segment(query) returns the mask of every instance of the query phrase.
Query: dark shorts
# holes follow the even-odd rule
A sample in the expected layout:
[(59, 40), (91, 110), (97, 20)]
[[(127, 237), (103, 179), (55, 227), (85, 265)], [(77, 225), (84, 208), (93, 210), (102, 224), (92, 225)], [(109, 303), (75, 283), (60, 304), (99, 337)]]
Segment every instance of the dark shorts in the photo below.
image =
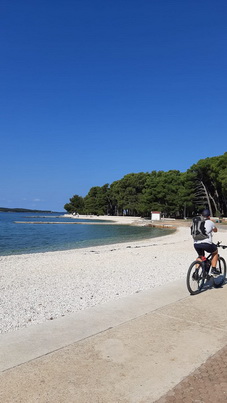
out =
[(217, 247), (213, 242), (212, 244), (206, 243), (200, 243), (198, 244), (194, 243), (194, 247), (197, 252), (199, 256), (203, 256), (205, 255), (205, 251), (209, 253), (213, 253), (213, 252), (217, 251)]

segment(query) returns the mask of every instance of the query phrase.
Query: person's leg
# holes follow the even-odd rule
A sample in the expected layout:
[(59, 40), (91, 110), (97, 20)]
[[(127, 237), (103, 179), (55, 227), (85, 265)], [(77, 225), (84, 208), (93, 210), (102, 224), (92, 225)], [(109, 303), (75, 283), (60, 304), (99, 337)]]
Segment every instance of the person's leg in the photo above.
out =
[(194, 247), (198, 255), (198, 256), (197, 260), (201, 261), (203, 256), (205, 255), (205, 253), (204, 249), (200, 246), (202, 244), (194, 244)]
[(206, 248), (205, 249), (208, 253), (212, 253), (211, 266), (212, 266), (211, 271), (212, 274), (216, 275), (220, 274), (218, 270), (216, 269), (218, 258), (218, 251), (217, 247), (213, 242), (212, 244), (208, 244)]
[(216, 250), (216, 251), (212, 253), (212, 258), (211, 260), (212, 268), (216, 268), (218, 259), (218, 250)]
[(198, 254), (199, 255), (198, 260), (202, 260), (203, 256), (205, 255), (205, 251), (212, 254), (211, 265), (211, 273), (216, 275), (220, 273), (219, 272), (216, 268), (218, 259), (218, 250), (216, 245), (215, 244), (201, 243), (199, 244), (194, 244), (194, 246)]

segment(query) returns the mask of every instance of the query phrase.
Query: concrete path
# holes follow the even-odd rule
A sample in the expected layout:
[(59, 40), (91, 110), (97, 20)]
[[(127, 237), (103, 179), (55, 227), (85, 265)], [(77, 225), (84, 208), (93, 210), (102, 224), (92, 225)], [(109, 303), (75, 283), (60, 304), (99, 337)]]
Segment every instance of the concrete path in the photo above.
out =
[(0, 401), (6, 403), (30, 403), (37, 402), (46, 403), (50, 402), (61, 403), (149, 403), (157, 401), (196, 370), (212, 356), (227, 345), (227, 285), (220, 289), (210, 289), (195, 297), (189, 296), (184, 279), (165, 286), (144, 292), (58, 319), (0, 336)]

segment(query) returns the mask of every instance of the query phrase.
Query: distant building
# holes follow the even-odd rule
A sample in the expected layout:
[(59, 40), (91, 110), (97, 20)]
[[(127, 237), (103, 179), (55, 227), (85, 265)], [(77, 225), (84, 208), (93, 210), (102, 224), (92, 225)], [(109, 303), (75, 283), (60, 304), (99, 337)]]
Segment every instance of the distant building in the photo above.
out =
[(157, 220), (161, 220), (161, 212), (157, 211), (151, 211), (151, 219), (152, 221)]

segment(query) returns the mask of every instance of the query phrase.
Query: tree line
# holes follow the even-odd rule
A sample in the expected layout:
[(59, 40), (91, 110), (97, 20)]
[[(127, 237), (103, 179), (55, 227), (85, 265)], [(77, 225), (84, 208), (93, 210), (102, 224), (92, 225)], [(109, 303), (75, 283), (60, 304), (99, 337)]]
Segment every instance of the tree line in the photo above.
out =
[(227, 216), (227, 151), (222, 155), (199, 160), (196, 164), (192, 165), (185, 173), (178, 170), (144, 172), (127, 174), (123, 178), (108, 184), (92, 187), (84, 198), (76, 194), (65, 204), (64, 209), (69, 213), (105, 215), (125, 215), (150, 217), (151, 211), (161, 211), (162, 215), (168, 217), (181, 218), (190, 217), (201, 211), (204, 207), (210, 209), (212, 216)]

